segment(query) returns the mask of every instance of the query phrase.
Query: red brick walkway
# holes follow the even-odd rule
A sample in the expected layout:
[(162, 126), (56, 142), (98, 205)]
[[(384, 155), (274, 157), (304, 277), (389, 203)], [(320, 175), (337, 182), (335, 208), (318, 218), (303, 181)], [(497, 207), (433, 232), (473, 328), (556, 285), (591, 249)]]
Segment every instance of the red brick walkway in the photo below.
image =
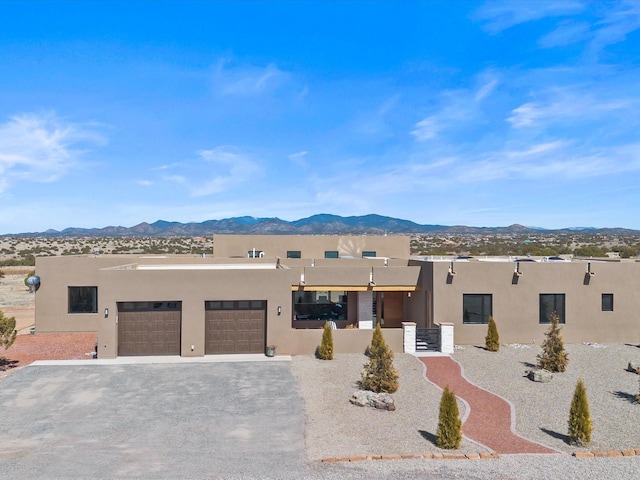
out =
[(470, 412), (463, 425), (463, 435), (491, 449), (498, 454), (545, 453), (559, 453), (539, 444), (531, 442), (513, 433), (511, 429), (511, 409), (509, 404), (503, 399), (468, 382), (462, 375), (460, 364), (449, 357), (420, 357), (419, 359), (427, 366), (426, 375), (428, 380), (442, 388), (447, 386), (454, 392), (456, 396), (466, 401), (470, 408)]

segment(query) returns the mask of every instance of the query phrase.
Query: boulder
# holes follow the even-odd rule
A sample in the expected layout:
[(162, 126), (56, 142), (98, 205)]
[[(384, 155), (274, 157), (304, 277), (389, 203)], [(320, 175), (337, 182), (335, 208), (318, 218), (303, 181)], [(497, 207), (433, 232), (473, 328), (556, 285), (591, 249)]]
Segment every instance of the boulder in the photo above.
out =
[(374, 408), (382, 410), (395, 411), (395, 406), (394, 401), (391, 395), (387, 393), (377, 393), (366, 390), (357, 390), (352, 396), (350, 400), (351, 403), (360, 406), (366, 406), (368, 405)]
[(545, 383), (550, 382), (553, 376), (550, 372), (543, 369), (535, 369), (529, 371), (527, 375), (529, 379), (533, 381)]

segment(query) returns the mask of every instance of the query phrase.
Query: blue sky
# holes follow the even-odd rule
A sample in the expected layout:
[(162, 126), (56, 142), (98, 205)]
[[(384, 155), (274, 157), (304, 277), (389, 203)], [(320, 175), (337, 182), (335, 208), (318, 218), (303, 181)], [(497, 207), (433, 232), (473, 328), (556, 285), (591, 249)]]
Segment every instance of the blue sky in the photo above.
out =
[(0, 1), (0, 234), (78, 227), (130, 226), (159, 219), (186, 222), (248, 215), (293, 220), (319, 213), (354, 215), (374, 213), (408, 219), (424, 224), (504, 226), (516, 223), (549, 228), (580, 226), (640, 228), (640, 2), (536, 1), (314, 2), (294, 1), (176, 2)]

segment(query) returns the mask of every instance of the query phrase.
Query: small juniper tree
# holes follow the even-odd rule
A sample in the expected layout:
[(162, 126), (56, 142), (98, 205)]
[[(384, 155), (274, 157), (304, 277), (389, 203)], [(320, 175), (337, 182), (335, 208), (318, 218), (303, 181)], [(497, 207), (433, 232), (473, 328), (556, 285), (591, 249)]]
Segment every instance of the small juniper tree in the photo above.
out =
[(462, 423), (459, 417), (459, 411), (455, 394), (448, 387), (445, 387), (441, 398), (439, 414), (439, 421), (436, 436), (436, 444), (439, 448), (448, 449), (456, 449), (460, 448), (462, 437)]
[(15, 317), (6, 317), (2, 311), (0, 311), (0, 344), (4, 349), (6, 351), (12, 345), (16, 338), (17, 332), (15, 329), (16, 325)]
[(374, 331), (371, 345), (369, 348), (369, 363), (364, 365), (364, 369), (361, 375), (361, 389), (377, 392), (393, 393), (399, 388), (398, 381), (399, 376), (393, 364), (394, 355), (392, 351), (385, 342), (379, 322)]
[(324, 326), (322, 338), (320, 346), (318, 348), (318, 355), (320, 359), (325, 360), (332, 360), (334, 352), (332, 330), (329, 322), (326, 322)]
[(548, 331), (545, 333), (546, 337), (542, 345), (542, 351), (538, 356), (538, 367), (551, 372), (564, 372), (568, 364), (568, 356), (564, 348), (564, 343), (562, 338), (561, 329), (559, 326), (559, 317), (557, 313), (553, 312), (550, 318), (551, 324)]
[(576, 386), (570, 410), (568, 425), (568, 434), (570, 443), (580, 447), (588, 445), (591, 441), (592, 425), (589, 406), (585, 387), (582, 379), (579, 380)]
[(496, 324), (492, 316), (489, 317), (487, 334), (485, 340), (485, 345), (487, 350), (494, 352), (498, 351), (500, 346), (499, 335)]

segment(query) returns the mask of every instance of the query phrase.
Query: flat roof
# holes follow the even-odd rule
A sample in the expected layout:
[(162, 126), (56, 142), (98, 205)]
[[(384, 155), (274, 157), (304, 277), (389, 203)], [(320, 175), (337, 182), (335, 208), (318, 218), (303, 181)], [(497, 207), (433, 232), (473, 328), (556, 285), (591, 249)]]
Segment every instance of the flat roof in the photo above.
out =
[(135, 269), (142, 270), (261, 270), (276, 269), (277, 265), (274, 263), (254, 263), (250, 264), (138, 264)]

